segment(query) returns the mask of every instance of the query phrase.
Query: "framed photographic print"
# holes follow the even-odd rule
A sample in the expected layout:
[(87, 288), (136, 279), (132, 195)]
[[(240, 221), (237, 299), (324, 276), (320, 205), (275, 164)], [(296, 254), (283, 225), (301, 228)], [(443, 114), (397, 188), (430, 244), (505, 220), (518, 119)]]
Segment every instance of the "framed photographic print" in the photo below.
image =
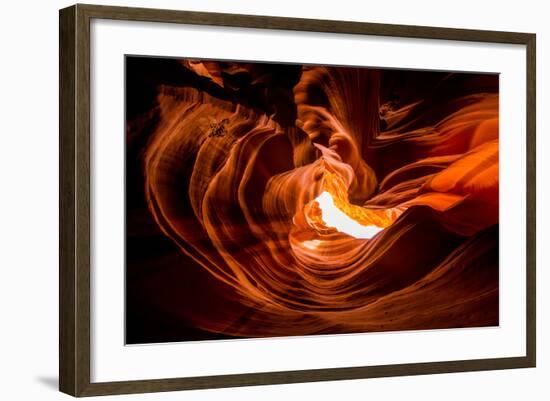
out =
[(530, 367), (535, 367), (535, 34), (84, 5), (76, 5), (60, 11), (60, 391), (76, 396), (147, 392)]

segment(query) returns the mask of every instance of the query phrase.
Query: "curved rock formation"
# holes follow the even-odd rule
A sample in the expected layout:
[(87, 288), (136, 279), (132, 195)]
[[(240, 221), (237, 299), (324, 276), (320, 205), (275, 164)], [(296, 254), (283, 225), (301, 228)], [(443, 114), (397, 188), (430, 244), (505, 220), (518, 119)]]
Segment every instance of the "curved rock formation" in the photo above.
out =
[(221, 284), (203, 295), (216, 301), (196, 308), (191, 304), (172, 305), (181, 317), (202, 330), (237, 337), (255, 337), (498, 325), (498, 93), (448, 83), (439, 85), (430, 96), (403, 104), (381, 101), (381, 70), (345, 67), (302, 67), (295, 81), (282, 86), (275, 75), (259, 65), (185, 60), (182, 65), (214, 89), (206, 91), (198, 85), (158, 87), (156, 114), (158, 120), (144, 150), (145, 193), (149, 209), (159, 227), (197, 266), (181, 265), (179, 269), (204, 269)]

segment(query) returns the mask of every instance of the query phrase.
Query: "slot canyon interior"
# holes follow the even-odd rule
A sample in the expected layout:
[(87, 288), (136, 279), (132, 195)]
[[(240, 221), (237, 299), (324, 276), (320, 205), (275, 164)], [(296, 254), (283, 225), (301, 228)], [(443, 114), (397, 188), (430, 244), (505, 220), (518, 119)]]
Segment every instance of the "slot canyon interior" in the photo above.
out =
[(126, 56), (126, 344), (479, 327), (499, 325), (499, 76), (495, 74), (187, 59)]

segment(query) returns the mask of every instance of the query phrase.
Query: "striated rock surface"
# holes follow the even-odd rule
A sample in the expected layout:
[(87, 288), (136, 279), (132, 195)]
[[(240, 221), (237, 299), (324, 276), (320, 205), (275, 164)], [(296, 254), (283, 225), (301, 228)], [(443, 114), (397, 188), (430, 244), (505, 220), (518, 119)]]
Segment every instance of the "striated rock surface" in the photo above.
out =
[(416, 99), (414, 90), (398, 100), (382, 98), (385, 71), (365, 68), (303, 66), (282, 78), (263, 64), (184, 60), (179, 63), (186, 73), (197, 77), (192, 86), (165, 82), (157, 86), (155, 106), (129, 121), (129, 136), (147, 125), (151, 132), (142, 148), (143, 187), (149, 212), (158, 226), (194, 263), (177, 266), (184, 291), (187, 270), (203, 269), (217, 285), (203, 286), (200, 299), (184, 295), (162, 301), (181, 318), (203, 331), (238, 337), (257, 337), (498, 325), (498, 90), (488, 84), (494, 77), (446, 77)]

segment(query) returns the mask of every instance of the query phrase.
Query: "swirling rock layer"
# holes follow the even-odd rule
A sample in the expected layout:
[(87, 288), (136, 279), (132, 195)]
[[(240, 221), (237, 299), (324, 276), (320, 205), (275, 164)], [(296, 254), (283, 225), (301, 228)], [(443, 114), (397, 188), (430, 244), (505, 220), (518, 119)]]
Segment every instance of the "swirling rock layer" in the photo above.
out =
[[(187, 259), (170, 263), (175, 275), (155, 278), (156, 291), (145, 290), (157, 308), (203, 332), (233, 337), (258, 337), (498, 325), (498, 77), (478, 74), (436, 74), (343, 67), (293, 66), (189, 60), (181, 60), (170, 78), (157, 79), (151, 86), (155, 101), (128, 118), (128, 144), (138, 148), (140, 173), (135, 173), (147, 206), (148, 219), (153, 219), (163, 236), (170, 239)], [(163, 264), (160, 250), (148, 265), (150, 271)], [(394, 83), (404, 76), (407, 82), (428, 82), (411, 87)], [(189, 282), (195, 282), (199, 290), (189, 291)], [(387, 85), (399, 93), (389, 96)], [(168, 287), (171, 295), (161, 294)]]

